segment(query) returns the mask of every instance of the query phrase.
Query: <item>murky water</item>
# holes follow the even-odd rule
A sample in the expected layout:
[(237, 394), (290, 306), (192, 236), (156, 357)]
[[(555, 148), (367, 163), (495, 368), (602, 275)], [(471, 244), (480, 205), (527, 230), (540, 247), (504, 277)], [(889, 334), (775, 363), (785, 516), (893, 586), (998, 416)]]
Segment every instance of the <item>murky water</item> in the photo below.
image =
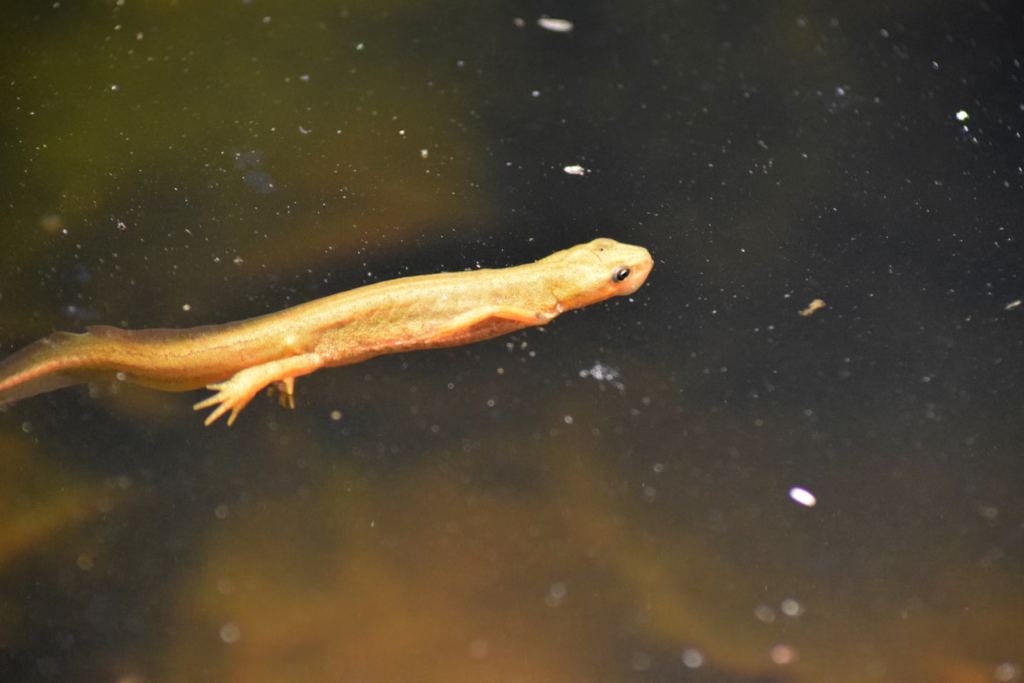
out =
[(637, 293), (561, 316), (550, 325), (467, 347), (391, 356), (298, 379), (295, 412), (260, 395), (232, 426), (206, 426), (190, 406), (203, 396), (104, 386), (70, 388), (19, 402), (0, 413), (0, 681), (170, 682), (921, 681), (964, 683), (1024, 681), (1024, 505), (1021, 501), (1022, 331), (1021, 11), (1013, 3), (897, 2), (881, 7), (844, 3), (554, 3), (250, 1), (207, 3), (122, 1), (15, 5), (1, 24), (0, 357), (56, 330), (81, 331), (87, 325), (185, 327), (244, 319), (366, 284), (412, 274), (515, 265), (603, 235), (649, 248), (656, 265)]

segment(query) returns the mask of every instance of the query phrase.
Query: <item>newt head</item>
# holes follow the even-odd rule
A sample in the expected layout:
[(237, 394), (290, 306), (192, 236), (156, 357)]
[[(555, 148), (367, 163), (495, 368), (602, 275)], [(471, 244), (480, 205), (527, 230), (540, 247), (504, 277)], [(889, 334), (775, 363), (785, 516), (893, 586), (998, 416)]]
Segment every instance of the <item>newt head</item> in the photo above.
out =
[(549, 266), (550, 273), (546, 278), (562, 310), (578, 308), (616, 296), (632, 294), (642, 285), (653, 267), (653, 261), (648, 251), (642, 247), (619, 243), (612, 239), (601, 238), (560, 252), (539, 261), (538, 265)]

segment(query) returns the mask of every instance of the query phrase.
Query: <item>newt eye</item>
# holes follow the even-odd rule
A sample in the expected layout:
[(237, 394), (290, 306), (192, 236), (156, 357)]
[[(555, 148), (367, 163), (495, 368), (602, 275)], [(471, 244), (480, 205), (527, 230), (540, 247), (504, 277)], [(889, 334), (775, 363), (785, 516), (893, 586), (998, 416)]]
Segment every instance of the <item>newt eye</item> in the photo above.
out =
[(620, 283), (627, 279), (631, 272), (630, 268), (626, 267), (619, 267), (613, 272), (612, 277), (612, 281), (616, 283)]

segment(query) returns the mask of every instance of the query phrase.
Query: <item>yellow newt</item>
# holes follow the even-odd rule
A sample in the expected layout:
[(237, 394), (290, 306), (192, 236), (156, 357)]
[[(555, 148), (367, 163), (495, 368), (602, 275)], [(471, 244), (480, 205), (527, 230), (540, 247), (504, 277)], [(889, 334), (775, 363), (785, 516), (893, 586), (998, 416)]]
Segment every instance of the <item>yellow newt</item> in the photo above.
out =
[(608, 239), (600, 239), (558, 252), (532, 264), (493, 270), (485, 269), (402, 278), (361, 287), (256, 318), (231, 323), (182, 329), (126, 330), (108, 326), (90, 326), (81, 334), (58, 332), (36, 342), (0, 362), (0, 405), (79, 383), (116, 380), (166, 391), (185, 391), (205, 387), (218, 393), (194, 405), (195, 410), (217, 406), (205, 420), (207, 426), (229, 411), (228, 425), (261, 389), (270, 385), (280, 391), (282, 405), (294, 406), (294, 379), (322, 368), (357, 363), (379, 355), (414, 350), (455, 346), (488, 339), (531, 326), (546, 324), (562, 312), (633, 292), (644, 282), (654, 264), (647, 250)]

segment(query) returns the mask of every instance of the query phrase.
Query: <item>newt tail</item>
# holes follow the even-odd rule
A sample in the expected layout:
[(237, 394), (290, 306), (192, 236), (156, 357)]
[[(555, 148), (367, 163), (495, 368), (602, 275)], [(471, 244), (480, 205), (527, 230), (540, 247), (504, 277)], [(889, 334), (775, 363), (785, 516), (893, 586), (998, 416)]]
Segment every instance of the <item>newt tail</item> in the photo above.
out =
[(101, 379), (105, 373), (89, 369), (82, 361), (78, 352), (89, 346), (88, 334), (75, 334), (64, 332), (57, 332), (33, 343), (0, 362), (0, 405), (66, 387)]
[[(13, 402), (57, 389), (85, 383), (123, 381), (168, 391), (185, 391), (200, 388), (211, 382), (231, 376), (222, 371), (196, 378), (172, 374), (168, 377), (160, 377), (153, 371), (159, 367), (157, 345), (165, 345), (173, 336), (181, 336), (182, 330), (127, 330), (101, 325), (87, 327), (84, 333), (57, 332), (33, 343), (0, 362), (0, 405)], [(207, 329), (194, 327), (194, 331)]]

